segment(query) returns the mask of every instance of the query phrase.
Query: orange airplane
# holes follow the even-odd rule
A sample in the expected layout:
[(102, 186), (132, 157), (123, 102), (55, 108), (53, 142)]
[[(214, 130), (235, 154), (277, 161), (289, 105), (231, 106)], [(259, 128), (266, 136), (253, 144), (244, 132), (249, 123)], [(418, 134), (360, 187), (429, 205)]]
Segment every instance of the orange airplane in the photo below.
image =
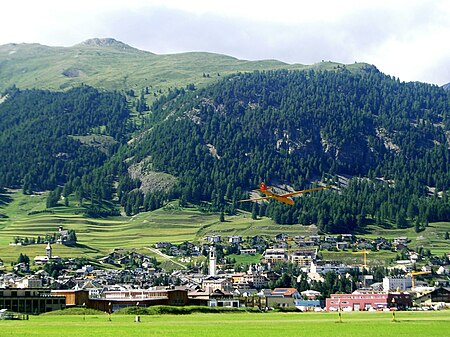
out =
[(254, 201), (271, 199), (275, 199), (283, 203), (291, 205), (294, 205), (294, 200), (290, 197), (292, 196), (310, 192), (324, 189), (329, 188), (331, 186), (327, 186), (314, 188), (298, 191), (291, 192), (284, 194), (277, 194), (271, 191), (272, 187), (267, 187), (264, 182), (261, 182), (260, 187), (258, 190), (259, 191), (266, 195), (266, 196), (262, 197), (246, 199), (244, 200), (240, 200), (240, 202)]

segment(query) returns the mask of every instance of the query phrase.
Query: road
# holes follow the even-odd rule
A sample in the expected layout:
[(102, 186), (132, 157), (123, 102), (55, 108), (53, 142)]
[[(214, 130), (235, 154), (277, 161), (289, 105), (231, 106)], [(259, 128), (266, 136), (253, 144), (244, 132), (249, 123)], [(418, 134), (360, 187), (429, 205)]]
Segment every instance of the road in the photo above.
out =
[(147, 249), (151, 251), (156, 254), (161, 256), (173, 263), (183, 268), (183, 269), (187, 269), (188, 268), (184, 265), (178, 262), (173, 260), (173, 257), (166, 254), (165, 254), (159, 250), (155, 248), (149, 247), (144, 247)]

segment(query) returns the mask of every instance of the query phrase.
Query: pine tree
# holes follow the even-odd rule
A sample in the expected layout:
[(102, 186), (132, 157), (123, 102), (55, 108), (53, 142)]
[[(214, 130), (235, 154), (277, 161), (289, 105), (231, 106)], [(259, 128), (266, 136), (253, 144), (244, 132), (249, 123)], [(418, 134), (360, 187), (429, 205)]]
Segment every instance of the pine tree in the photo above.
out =
[(252, 218), (253, 220), (257, 220), (257, 216), (258, 212), (257, 207), (257, 203), (253, 203), (252, 210)]

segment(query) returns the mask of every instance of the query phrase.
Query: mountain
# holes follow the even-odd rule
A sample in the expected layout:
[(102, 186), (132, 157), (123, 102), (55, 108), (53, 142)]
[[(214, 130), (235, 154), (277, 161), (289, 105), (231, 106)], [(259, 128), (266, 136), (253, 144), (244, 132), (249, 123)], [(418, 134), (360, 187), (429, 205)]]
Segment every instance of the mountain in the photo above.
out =
[[(13, 85), (21, 89), (32, 88), (40, 89), (61, 90), (77, 86), (81, 84), (87, 84), (101, 89), (123, 91), (132, 89), (138, 93), (145, 88), (149, 88), (151, 94), (146, 99), (151, 102), (162, 94), (167, 94), (169, 88), (175, 88), (184, 87), (191, 83), (197, 86), (205, 86), (219, 80), (225, 75), (234, 73), (261, 70), (286, 68), (293, 69), (304, 69), (309, 67), (325, 69), (337, 68), (338, 64), (330, 62), (322, 62), (312, 66), (300, 65), (290, 65), (275, 60), (253, 61), (239, 60), (233, 57), (218, 54), (198, 52), (158, 55), (131, 47), (124, 43), (110, 38), (102, 39), (94, 38), (71, 47), (50, 47), (37, 44), (9, 44), (0, 46), (0, 92)], [(350, 69), (358, 69), (362, 64), (353, 64), (346, 66)]]
[[(176, 193), (183, 200), (198, 202), (209, 200), (220, 209), (230, 201), (226, 209), (232, 213), (232, 207), (252, 207), (234, 202), (246, 197), (249, 190), (258, 186), (260, 181), (280, 185), (285, 184), (301, 190), (317, 180), (335, 186), (336, 191), (326, 191), (305, 196), (293, 207), (272, 203), (262, 212), (272, 217), (279, 223), (318, 223), (324, 231), (348, 232), (359, 228), (367, 221), (394, 222), (400, 227), (415, 224), (418, 230), (429, 221), (450, 221), (450, 205), (446, 190), (450, 183), (450, 155), (449, 94), (441, 88), (421, 83), (403, 83), (381, 73), (374, 67), (365, 67), (357, 75), (343, 68), (336, 71), (293, 71), (283, 70), (233, 75), (215, 84), (194, 92), (182, 91), (174, 92), (172, 97), (156, 102), (152, 108), (151, 128), (129, 147), (128, 157), (131, 163), (146, 165), (147, 170), (164, 172), (179, 178)], [(354, 177), (344, 189), (341, 177)]]
[[(222, 211), (233, 215), (238, 207), (272, 217), (278, 224), (315, 223), (325, 232), (363, 231), (368, 222), (401, 228), (413, 225), (418, 232), (431, 221), (450, 221), (450, 206), (447, 189), (450, 184), (450, 107), (449, 92), (442, 88), (417, 82), (405, 83), (380, 72), (373, 66), (362, 64), (343, 65), (325, 62), (310, 66), (285, 64), (278, 61), (245, 61), (222, 55), (206, 53), (187, 53), (171, 55), (158, 55), (136, 49), (113, 39), (92, 39), (69, 48), (41, 46), (37, 44), (9, 45), (0, 46), (0, 83), (3, 95), (0, 99), (0, 156), (0, 186), (21, 187), (26, 194), (34, 190), (53, 189), (65, 195), (74, 195), (80, 204), (89, 205), (93, 215), (117, 214), (117, 208), (105, 212), (103, 206), (121, 204), (128, 215), (160, 207), (167, 199), (178, 198), (181, 205), (191, 201), (204, 210)], [(300, 189), (316, 184), (330, 184), (334, 189), (305, 195), (292, 207), (274, 203), (260, 205), (237, 203), (261, 182), (280, 187)], [(137, 100), (135, 91), (142, 93)]]
[(448, 83), (442, 86), (445, 90), (450, 90), (450, 83)]
[(118, 41), (112, 38), (93, 38), (85, 41), (79, 44), (79, 46), (83, 46), (100, 47), (100, 48), (105, 47), (109, 47), (125, 51), (138, 51), (137, 49), (130, 46), (120, 41)]

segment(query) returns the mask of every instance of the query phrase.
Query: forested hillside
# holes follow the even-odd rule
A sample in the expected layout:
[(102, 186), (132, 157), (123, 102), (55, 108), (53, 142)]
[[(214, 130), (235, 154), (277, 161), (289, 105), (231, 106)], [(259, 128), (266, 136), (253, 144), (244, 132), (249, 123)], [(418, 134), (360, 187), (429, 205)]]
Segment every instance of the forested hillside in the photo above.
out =
[[(270, 216), (280, 223), (318, 223), (322, 230), (340, 232), (361, 229), (368, 222), (393, 223), (400, 227), (415, 225), (419, 232), (429, 221), (450, 220), (450, 206), (446, 189), (450, 182), (449, 131), (449, 94), (441, 88), (421, 83), (404, 83), (383, 74), (373, 67), (367, 67), (357, 74), (351, 73), (343, 67), (336, 72), (306, 71), (273, 71), (234, 75), (197, 92), (176, 91), (168, 98), (159, 100), (152, 108), (153, 114), (147, 125), (153, 128), (144, 134), (127, 153), (134, 163), (144, 161), (153, 170), (166, 172), (180, 178), (175, 193), (183, 200), (197, 202), (210, 199), (215, 207), (231, 212), (237, 207), (253, 207), (235, 203), (263, 180), (270, 184), (286, 183), (297, 189), (305, 188), (318, 179), (335, 185), (336, 189), (303, 196), (294, 208), (273, 202), (257, 211)], [(353, 176), (348, 186), (338, 186), (338, 175)]]
[[(440, 87), (419, 83), (405, 83), (380, 73), (373, 65), (350, 71), (343, 65), (332, 71), (306, 70), (300, 71), (282, 70), (236, 74), (221, 79), (208, 87), (197, 89), (192, 85), (182, 89), (172, 89), (153, 104), (148, 118), (140, 115), (140, 132), (130, 140), (136, 124), (130, 121), (129, 101), (119, 93), (101, 92), (85, 85), (65, 92), (9, 89), (0, 101), (0, 186), (22, 188), (26, 194), (36, 190), (54, 190), (49, 197), (49, 207), (57, 202), (61, 193), (65, 196), (73, 194), (80, 205), (87, 199), (88, 214), (98, 216), (118, 213), (117, 199), (129, 215), (161, 207), (169, 198), (179, 198), (181, 206), (190, 201), (199, 205), (200, 209), (234, 213), (238, 207), (252, 210), (253, 216), (268, 215), (280, 224), (317, 223), (322, 231), (341, 233), (362, 230), (369, 223), (401, 227), (414, 226), (419, 232), (431, 221), (450, 221), (450, 204), (447, 188), (450, 183), (449, 124), (450, 103), (449, 92)], [(273, 201), (267, 204), (240, 203), (262, 180), (272, 186), (287, 184), (291, 188), (302, 189), (318, 183), (331, 184), (332, 189), (304, 195), (291, 207)], [(151, 176), (143, 190), (139, 178)], [(159, 184), (158, 188), (147, 188), (152, 184)]]
[(77, 177), (79, 180), (94, 169), (100, 167), (110, 155), (115, 152), (119, 144), (125, 140), (128, 134), (127, 123), (129, 113), (125, 97), (117, 93), (106, 93), (87, 86), (81, 86), (64, 93), (38, 90), (21, 90), (14, 88), (7, 91), (0, 106), (0, 151), (2, 158), (0, 162), (0, 186), (23, 187), (25, 194), (35, 190), (44, 190), (53, 189)]

